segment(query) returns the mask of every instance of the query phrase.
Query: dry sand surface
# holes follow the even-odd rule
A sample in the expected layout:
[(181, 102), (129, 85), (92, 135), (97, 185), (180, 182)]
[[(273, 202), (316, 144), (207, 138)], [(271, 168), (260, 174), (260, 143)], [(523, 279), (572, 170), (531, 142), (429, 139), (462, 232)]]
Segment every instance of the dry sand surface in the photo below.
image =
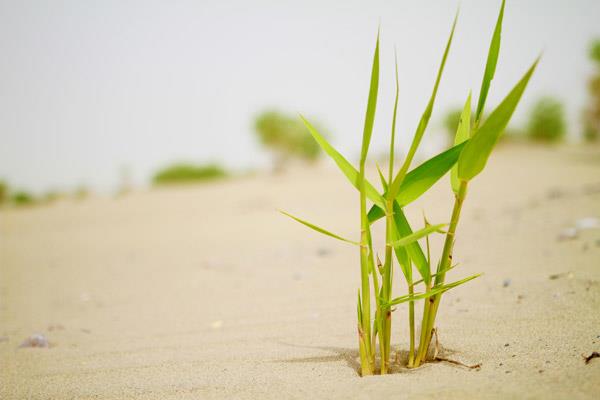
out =
[[(493, 156), (489, 168), (471, 185), (456, 243), (455, 260), (461, 263), (447, 278), (456, 279), (481, 271), (484, 276), (444, 296), (437, 326), (446, 356), (470, 364), (482, 363), (478, 370), (443, 362), (429, 363), (415, 371), (394, 367), (394, 375), (360, 378), (357, 374), (356, 299), (359, 271), (356, 248), (313, 232), (275, 212), (280, 207), (346, 236), (357, 236), (357, 195), (330, 162), (278, 176), (263, 175), (198, 186), (160, 189), (114, 198), (94, 198), (26, 209), (0, 210), (0, 399), (201, 399), (224, 398), (289, 399), (299, 398), (418, 399), (518, 398), (547, 399), (600, 398), (600, 358), (586, 364), (581, 355), (600, 350), (600, 230), (586, 230), (573, 240), (557, 241), (560, 232), (584, 217), (600, 217), (600, 149), (577, 147), (555, 149), (505, 145)], [(429, 194), (409, 208), (409, 217), (416, 225), (425, 209), (431, 222), (446, 222), (452, 201), (446, 177)], [(406, 310), (401, 306), (394, 315), (392, 344), (402, 353), (407, 347)], [(26, 337), (37, 332), (47, 335), (50, 348), (17, 348)], [(406, 292), (397, 272), (396, 294)], [(380, 230), (375, 237), (381, 249)]]

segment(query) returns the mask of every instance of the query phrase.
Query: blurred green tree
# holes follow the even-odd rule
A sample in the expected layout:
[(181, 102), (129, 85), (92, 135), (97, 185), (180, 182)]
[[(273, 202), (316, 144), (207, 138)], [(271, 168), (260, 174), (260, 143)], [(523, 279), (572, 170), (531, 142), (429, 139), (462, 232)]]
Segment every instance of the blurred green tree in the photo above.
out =
[(318, 145), (311, 136), (299, 117), (295, 116), (289, 116), (280, 112), (271, 110), (262, 113), (258, 115), (254, 123), (255, 132), (261, 144), (271, 151), (274, 156), (274, 165), (275, 171), (281, 171), (291, 158), (296, 158), (308, 161), (313, 161), (317, 159), (320, 153), (320, 149)]
[(23, 191), (16, 191), (18, 192), (13, 193), (11, 197), (12, 197), (12, 201), (15, 205), (19, 206), (23, 206), (33, 204), (34, 202), (34, 198), (30, 193)]
[(173, 184), (188, 183), (218, 179), (227, 176), (227, 172), (221, 167), (215, 164), (203, 165), (196, 165), (188, 163), (176, 163), (160, 170), (153, 176), (153, 183), (157, 185), (164, 184)]
[(1, 181), (0, 182), (0, 205), (4, 204), (7, 200), (8, 198), (8, 186), (5, 182)]
[(552, 142), (559, 141), (564, 138), (566, 131), (566, 126), (564, 108), (563, 104), (557, 99), (550, 97), (542, 97), (534, 105), (531, 111), (527, 128), (527, 134), (531, 139)]
[(586, 141), (598, 141), (600, 138), (600, 39), (596, 39), (591, 43), (589, 54), (591, 61), (595, 64), (596, 70), (595, 74), (588, 80), (589, 103), (584, 110), (583, 119), (584, 132), (582, 133)]

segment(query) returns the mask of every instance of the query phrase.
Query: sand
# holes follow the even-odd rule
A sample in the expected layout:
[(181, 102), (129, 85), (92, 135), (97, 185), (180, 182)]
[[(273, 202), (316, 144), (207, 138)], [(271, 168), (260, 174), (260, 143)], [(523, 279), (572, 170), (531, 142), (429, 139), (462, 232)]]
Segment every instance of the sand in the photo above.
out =
[[(453, 280), (481, 271), (484, 276), (445, 295), (437, 323), (445, 356), (469, 364), (482, 364), (478, 370), (443, 362), (429, 363), (416, 371), (395, 367), (393, 375), (362, 378), (358, 376), (355, 301), (359, 278), (356, 248), (313, 232), (275, 212), (280, 207), (351, 238), (357, 236), (357, 194), (327, 159), (315, 168), (295, 169), (279, 176), (261, 175), (196, 186), (149, 190), (115, 198), (93, 198), (25, 209), (0, 210), (0, 397), (4, 399), (293, 399), (298, 398), (393, 399), (600, 398), (600, 358), (586, 364), (581, 356), (600, 350), (600, 230), (583, 231), (577, 239), (558, 241), (559, 234), (582, 217), (600, 217), (600, 149), (580, 147), (551, 148), (505, 145), (494, 155), (488, 169), (471, 185), (456, 243), (455, 258), (461, 265), (447, 276)], [(409, 209), (408, 216), (416, 225), (424, 209), (432, 223), (448, 219), (452, 200), (446, 178)], [(392, 342), (401, 355), (407, 348), (406, 308), (401, 306), (394, 314)], [(46, 335), (50, 348), (18, 348), (22, 341), (34, 332)], [(398, 277), (394, 283), (398, 296), (406, 291)], [(375, 238), (381, 249), (380, 229)]]

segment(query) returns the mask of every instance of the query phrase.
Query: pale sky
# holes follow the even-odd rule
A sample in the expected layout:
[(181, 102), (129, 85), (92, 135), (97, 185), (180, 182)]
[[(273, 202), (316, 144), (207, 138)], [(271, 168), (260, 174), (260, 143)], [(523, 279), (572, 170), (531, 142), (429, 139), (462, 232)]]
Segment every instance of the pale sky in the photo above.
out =
[[(252, 131), (252, 119), (260, 110), (273, 107), (318, 119), (340, 150), (352, 158), (358, 152), (376, 30), (381, 23), (381, 89), (373, 145), (374, 153), (383, 152), (388, 137), (393, 97), (393, 45), (398, 49), (401, 93), (398, 127), (401, 147), (406, 145), (427, 102), (458, 1), (121, 1), (0, 1), (0, 177), (13, 186), (39, 192), (50, 189), (69, 190), (81, 184), (103, 191), (112, 190), (118, 181), (120, 167), (128, 166), (136, 183), (145, 184), (156, 169), (175, 160), (218, 161), (237, 169), (265, 166), (268, 157), (256, 144)], [(516, 126), (525, 119), (528, 106), (541, 95), (559, 96), (566, 104), (572, 136), (578, 133), (580, 111), (586, 99), (585, 81), (593, 69), (586, 57), (590, 38), (600, 37), (600, 0), (508, 0), (506, 8), (500, 60), (488, 103), (488, 110), (502, 98), (542, 50), (544, 56), (515, 117)], [(441, 131), (441, 117), (448, 108), (462, 104), (471, 88), (477, 96), (489, 43), (500, 0), (462, 0), (457, 30), (439, 93), (429, 134)]]

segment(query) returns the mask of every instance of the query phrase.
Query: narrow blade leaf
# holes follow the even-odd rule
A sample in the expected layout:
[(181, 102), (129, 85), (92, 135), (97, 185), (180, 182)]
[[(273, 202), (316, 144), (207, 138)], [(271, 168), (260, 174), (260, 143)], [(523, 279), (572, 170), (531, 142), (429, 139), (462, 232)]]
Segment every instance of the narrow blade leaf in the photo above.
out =
[(422, 115), (414, 136), (408, 153), (403, 165), (394, 179), (390, 184), (390, 195), (395, 198), (398, 194), (402, 183), (404, 179), (416, 152), (427, 127), (432, 113), (438, 89), (454, 34), (458, 16), (458, 12), (453, 22), (452, 28), (447, 42), (441, 63), (439, 67), (436, 79), (432, 93), (426, 108)]
[[(394, 252), (398, 261), (399, 265), (404, 276), (408, 283), (412, 283), (412, 264), (408, 254), (405, 248), (399, 246), (394, 248)], [(395, 223), (393, 223), (391, 227), (391, 237), (393, 241), (399, 240), (401, 236), (398, 231)]]
[[(424, 254), (418, 242), (412, 242), (404, 247), (413, 263), (414, 263), (421, 276), (426, 282), (430, 282), (431, 276), (430, 267)], [(403, 211), (396, 201), (394, 202), (393, 209), (394, 213), (393, 218), (397, 230), (400, 235), (400, 238), (411, 235), (413, 232), (407, 219)]]
[(398, 240), (394, 241), (389, 244), (395, 247), (404, 247), (417, 241), (418, 240), (435, 232), (440, 232), (441, 228), (449, 224), (439, 224), (437, 225), (430, 225), (409, 235), (405, 236)]
[(388, 189), (388, 185), (384, 176), (378, 164), (376, 165), (379, 176), (384, 192), (387, 192)]
[(507, 125), (537, 65), (539, 57), (529, 69), (522, 78), (494, 111), (490, 115), (466, 145), (459, 158), (458, 171), (458, 177), (462, 180), (470, 180), (480, 173), (484, 168), (491, 153), (499, 137), (502, 133)]
[(336, 239), (349, 243), (356, 245), (360, 245), (360, 243), (342, 237), (326, 230), (311, 223), (294, 216), (286, 212), (280, 210), (280, 213), (287, 216), (308, 227), (318, 232)]
[[(419, 166), (408, 173), (405, 178), (401, 186), (399, 194), (396, 199), (400, 206), (405, 206), (418, 198), (446, 174), (457, 161), (466, 143), (464, 142), (445, 151), (426, 161)], [(386, 215), (382, 207), (375, 205), (368, 212), (369, 222), (372, 223)]]
[[(317, 143), (318, 143), (325, 153), (329, 155), (338, 166), (353, 186), (358, 189), (359, 187), (359, 174), (355, 167), (342, 156), (303, 116), (300, 116), (305, 125)], [(380, 207), (384, 208), (384, 202), (377, 190), (365, 178), (365, 193), (368, 198)]]
[(484, 74), (480, 91), (478, 103), (475, 116), (476, 123), (478, 123), (482, 115), (491, 83), (494, 77), (498, 59), (500, 47), (502, 26), (505, 4), (505, 0), (503, 0), (502, 3), (488, 53)]
[[(469, 93), (468, 97), (461, 114), (460, 119), (455, 137), (454, 145), (460, 144), (464, 142), (469, 139), (470, 134), (471, 104), (471, 93)], [(458, 177), (458, 169), (457, 165), (454, 165), (451, 170), (451, 186), (454, 192), (457, 193), (459, 192), (460, 181)]]
[(419, 293), (412, 295), (407, 295), (401, 296), (392, 300), (388, 303), (382, 304), (382, 307), (390, 307), (409, 301), (414, 301), (431, 297), (444, 292), (461, 285), (474, 279), (482, 275), (480, 274), (476, 274), (471, 276), (452, 283), (441, 285), (435, 286), (430, 290), (424, 293)]
[(378, 94), (379, 76), (379, 33), (377, 37), (375, 52), (373, 59), (368, 100), (363, 133), (361, 152), (361, 164), (364, 164), (366, 159), (371, 139), (375, 115)]

